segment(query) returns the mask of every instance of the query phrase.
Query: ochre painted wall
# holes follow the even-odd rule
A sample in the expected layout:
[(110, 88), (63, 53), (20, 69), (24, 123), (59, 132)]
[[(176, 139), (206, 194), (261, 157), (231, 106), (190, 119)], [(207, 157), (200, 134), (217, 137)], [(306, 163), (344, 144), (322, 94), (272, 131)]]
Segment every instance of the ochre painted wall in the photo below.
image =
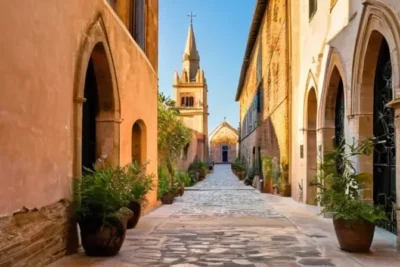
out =
[(262, 92), (263, 96), (262, 101), (262, 110), (259, 114), (259, 125), (252, 133), (247, 136), (241, 136), (242, 140), (240, 146), (240, 154), (246, 158), (251, 167), (253, 164), (252, 147), (261, 148), (261, 156), (276, 156), (282, 161), (288, 162), (289, 148), (289, 140), (288, 125), (289, 121), (288, 98), (288, 88), (289, 90), (287, 67), (288, 69), (287, 42), (286, 0), (271, 0), (268, 5), (258, 33), (257, 40), (253, 50), (240, 99), (240, 117), (241, 123), (250, 106), (257, 91), (257, 82), (256, 78), (257, 64), (257, 55), (259, 50), (260, 38), (262, 43)]
[[(148, 57), (139, 48), (118, 16), (105, 0), (41, 0), (27, 0), (22, 2), (0, 1), (0, 30), (2, 34), (0, 45), (2, 56), (0, 62), (1, 83), (0, 116), (0, 145), (1, 149), (0, 162), (0, 215), (6, 216), (10, 224), (3, 227), (14, 225), (16, 219), (22, 216), (30, 217), (29, 221), (34, 222), (39, 213), (49, 220), (49, 225), (62, 225), (68, 214), (63, 205), (55, 204), (62, 199), (72, 199), (71, 181), (80, 167), (75, 165), (77, 161), (76, 146), (80, 132), (76, 124), (77, 110), (82, 100), (77, 96), (77, 92), (83, 89), (78, 85), (85, 80), (80, 74), (81, 66), (86, 66), (88, 60), (83, 55), (91, 53), (86, 45), (100, 37), (109, 49), (109, 63), (115, 85), (114, 96), (120, 103), (113, 103), (121, 108), (117, 118), (112, 118), (115, 135), (110, 139), (119, 153), (110, 155), (110, 161), (122, 165), (129, 164), (131, 160), (131, 144), (132, 126), (139, 118), (145, 124), (147, 136), (144, 146), (149, 161), (148, 172), (157, 174), (157, 105), (158, 0), (147, 1), (149, 12), (147, 26)], [(155, 190), (148, 196), (150, 209), (157, 204), (156, 198), (157, 178), (154, 182)], [(66, 244), (53, 245), (59, 254), (51, 256), (53, 260), (62, 255)], [(57, 211), (60, 217), (47, 217), (49, 204), (54, 206), (53, 212)], [(90, 36), (91, 29), (100, 25), (102, 36)], [(7, 217), (23, 207), (27, 207), (21, 214)], [(29, 239), (31, 235), (40, 236), (34, 232), (24, 232), (24, 236)], [(62, 235), (67, 234), (63, 229), (56, 233)], [(27, 264), (36, 267), (37, 262)], [(5, 258), (0, 257), (0, 266)], [(6, 241), (12, 244), (13, 238)], [(50, 258), (36, 259), (46, 261)], [(31, 210), (38, 207), (39, 211)], [(11, 229), (18, 231), (19, 227)]]

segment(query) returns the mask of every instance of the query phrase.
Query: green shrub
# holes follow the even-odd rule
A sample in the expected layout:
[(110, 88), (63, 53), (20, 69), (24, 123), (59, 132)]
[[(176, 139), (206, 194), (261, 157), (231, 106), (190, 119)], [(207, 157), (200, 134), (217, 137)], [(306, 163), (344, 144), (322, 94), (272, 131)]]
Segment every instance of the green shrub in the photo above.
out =
[(333, 151), (326, 155), (323, 162), (319, 166), (319, 170), (315, 184), (321, 189), (317, 199), (323, 206), (323, 212), (334, 212), (334, 219), (354, 220), (363, 219), (374, 223), (378, 220), (386, 220), (387, 218), (385, 213), (381, 208), (373, 206), (363, 201), (363, 196), (360, 192), (364, 187), (365, 183), (372, 179), (371, 174), (357, 172), (353, 165), (352, 157), (362, 155), (368, 155), (373, 151), (374, 139), (368, 139), (363, 141), (357, 142), (350, 145), (343, 143)]
[(146, 196), (153, 188), (153, 184), (154, 174), (150, 175), (146, 174), (146, 167), (148, 163), (143, 164), (142, 166), (135, 162), (125, 167), (127, 168), (127, 172), (129, 176), (132, 180), (131, 192), (134, 197), (134, 200), (138, 201), (144, 208), (147, 204)]
[(75, 186), (74, 191), (76, 203), (76, 212), (78, 221), (83, 221), (95, 218), (102, 222), (106, 219), (105, 218), (114, 215), (133, 198), (132, 191), (132, 181), (123, 168), (119, 167), (104, 167), (106, 168), (94, 170), (86, 169), (84, 175), (79, 179), (75, 179)]
[(170, 179), (168, 171), (166, 167), (162, 165), (161, 164), (158, 168), (158, 190), (157, 195), (159, 200), (165, 192), (166, 193), (170, 191)]
[(175, 172), (175, 179), (179, 185), (180, 183), (186, 187), (192, 186), (192, 181), (190, 176), (189, 173), (185, 172), (177, 171), (179, 172)]

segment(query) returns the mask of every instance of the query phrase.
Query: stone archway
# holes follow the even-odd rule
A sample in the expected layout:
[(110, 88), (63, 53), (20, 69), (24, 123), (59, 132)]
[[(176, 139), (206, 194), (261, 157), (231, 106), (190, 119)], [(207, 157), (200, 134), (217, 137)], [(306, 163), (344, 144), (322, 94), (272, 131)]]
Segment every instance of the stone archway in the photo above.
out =
[(325, 81), (321, 96), (321, 102), (319, 110), (318, 123), (318, 130), (320, 133), (319, 137), (321, 138), (319, 144), (322, 145), (320, 150), (319, 159), (320, 161), (323, 155), (333, 150), (334, 147), (339, 145), (340, 142), (344, 140), (345, 136), (345, 129), (344, 131), (346, 114), (346, 84), (345, 73), (342, 62), (338, 52), (333, 48), (331, 48), (325, 76)]
[(313, 186), (317, 172), (317, 116), (318, 104), (316, 91), (314, 87), (312, 87), (308, 92), (306, 99), (305, 114), (305, 129), (306, 151), (306, 182), (305, 199), (306, 203), (312, 205), (316, 205), (316, 200), (317, 188), (314, 184)]
[(139, 164), (144, 164), (147, 159), (146, 146), (147, 146), (146, 137), (146, 127), (143, 121), (139, 120), (134, 123), (134, 124), (132, 128), (132, 162), (136, 162), (135, 161)]
[[(400, 121), (397, 117), (400, 113), (400, 86), (399, 67), (400, 57), (398, 49), (400, 42), (400, 24), (395, 11), (385, 4), (374, 0), (367, 0), (365, 3), (355, 48), (351, 97), (351, 116), (355, 134), (359, 140), (374, 136), (384, 142), (375, 146), (373, 155), (360, 157), (358, 166), (360, 171), (373, 174), (374, 178), (368, 183), (369, 190), (364, 193), (364, 197), (380, 205), (379, 196), (384, 196), (386, 209), (391, 219), (391, 223), (382, 226), (396, 233), (396, 215), (400, 216), (399, 206), (400, 202), (398, 195), (400, 190), (399, 167), (399, 157), (394, 156), (399, 152)], [(393, 113), (388, 107), (394, 107)], [(387, 202), (391, 206), (388, 210)]]
[(100, 16), (92, 25), (89, 30), (79, 52), (78, 64), (76, 68), (75, 92), (74, 123), (74, 177), (81, 177), (83, 167), (90, 167), (99, 159), (107, 163), (114, 164), (119, 164), (119, 140), (120, 112), (120, 102), (113, 61), (106, 36), (105, 29)]

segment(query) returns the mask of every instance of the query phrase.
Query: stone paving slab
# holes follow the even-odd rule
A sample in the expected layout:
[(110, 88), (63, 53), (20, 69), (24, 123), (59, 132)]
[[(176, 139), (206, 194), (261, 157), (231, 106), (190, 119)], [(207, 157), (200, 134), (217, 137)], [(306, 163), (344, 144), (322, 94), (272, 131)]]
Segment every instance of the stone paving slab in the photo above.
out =
[(295, 206), (294, 200), (283, 202), (284, 198), (276, 198), (261, 194), (250, 187), (244, 185), (232, 173), (229, 165), (215, 165), (215, 171), (204, 180), (185, 192), (184, 196), (176, 199), (174, 205), (165, 205), (143, 217), (136, 228), (128, 231), (125, 242), (119, 254), (112, 258), (88, 258), (82, 253), (65, 258), (51, 265), (55, 267), (74, 266), (156, 266), (173, 266), (177, 267), (216, 266), (292, 267), (321, 266), (355, 267), (362, 266), (399, 266), (391, 265), (392, 261), (382, 261), (385, 265), (374, 264), (367, 265), (374, 260), (364, 260), (362, 265), (360, 259), (350, 256), (331, 244), (334, 244), (331, 228), (322, 222), (312, 213), (304, 212), (304, 206)]

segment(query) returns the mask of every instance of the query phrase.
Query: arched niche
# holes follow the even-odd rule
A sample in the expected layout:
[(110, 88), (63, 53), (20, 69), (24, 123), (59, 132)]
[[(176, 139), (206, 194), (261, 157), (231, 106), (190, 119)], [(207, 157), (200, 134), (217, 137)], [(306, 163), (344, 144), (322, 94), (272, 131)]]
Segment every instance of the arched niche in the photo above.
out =
[(147, 159), (147, 154), (146, 147), (147, 149), (146, 132), (146, 127), (143, 121), (142, 120), (138, 120), (133, 124), (132, 131), (132, 138), (131, 142), (132, 146), (131, 150), (132, 154), (132, 162), (136, 162), (139, 164), (144, 164)]
[(314, 205), (316, 204), (316, 196), (317, 192), (316, 188), (313, 184), (315, 181), (315, 176), (317, 173), (317, 116), (318, 104), (316, 91), (314, 87), (311, 87), (308, 91), (306, 98), (305, 109), (305, 127), (304, 131), (306, 144), (305, 143), (306, 151), (306, 183), (304, 187), (305, 189), (305, 201), (307, 204)]

